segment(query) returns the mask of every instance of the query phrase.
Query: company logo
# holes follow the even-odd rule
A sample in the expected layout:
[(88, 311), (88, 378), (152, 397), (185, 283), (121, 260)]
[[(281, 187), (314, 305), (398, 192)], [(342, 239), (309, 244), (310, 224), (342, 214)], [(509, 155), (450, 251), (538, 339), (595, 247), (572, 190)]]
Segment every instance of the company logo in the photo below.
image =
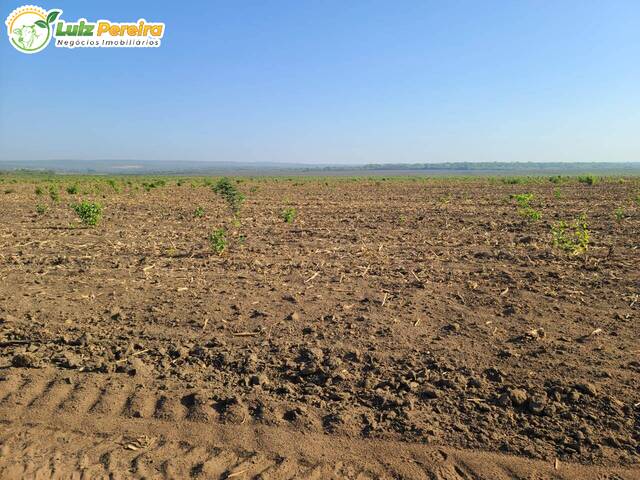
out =
[(140, 48), (159, 47), (164, 33), (165, 27), (164, 23), (148, 22), (144, 19), (140, 19), (136, 22), (120, 23), (103, 20), (91, 22), (83, 17), (74, 22), (68, 22), (60, 18), (63, 10), (57, 9), (45, 10), (38, 6), (28, 5), (16, 9), (8, 16), (5, 22), (10, 43), (20, 52), (30, 54), (42, 51), (54, 39), (55, 47), (66, 48), (90, 48), (101, 47)]
[(36, 53), (44, 49), (49, 43), (52, 37), (53, 23), (60, 14), (60, 10), (51, 10), (48, 12), (41, 8), (36, 6), (23, 6), (13, 11), (6, 20), (5, 23), (11, 44), (19, 51), (29, 54)]

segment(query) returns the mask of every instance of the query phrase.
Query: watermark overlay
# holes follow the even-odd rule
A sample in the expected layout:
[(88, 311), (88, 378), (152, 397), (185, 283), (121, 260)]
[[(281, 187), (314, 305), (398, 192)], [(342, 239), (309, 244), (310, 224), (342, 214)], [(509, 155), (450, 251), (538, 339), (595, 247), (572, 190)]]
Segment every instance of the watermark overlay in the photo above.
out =
[(61, 18), (63, 10), (55, 9), (46, 10), (40, 7), (32, 5), (27, 5), (15, 9), (7, 18), (5, 22), (10, 43), (17, 50), (26, 54), (38, 53), (43, 50), (51, 43), (60, 48), (155, 48), (160, 46), (165, 30), (165, 24), (160, 22), (149, 22), (144, 19), (139, 19), (135, 22), (121, 23), (108, 20), (98, 20), (94, 22), (81, 18), (74, 21), (67, 21)]

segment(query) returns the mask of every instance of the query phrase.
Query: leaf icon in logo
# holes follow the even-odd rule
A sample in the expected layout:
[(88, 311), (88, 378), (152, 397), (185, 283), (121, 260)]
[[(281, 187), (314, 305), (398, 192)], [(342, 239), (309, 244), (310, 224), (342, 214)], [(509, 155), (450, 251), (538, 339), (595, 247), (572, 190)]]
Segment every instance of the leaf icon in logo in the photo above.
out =
[(49, 24), (50, 24), (55, 21), (58, 16), (60, 13), (60, 11), (51, 11), (47, 16), (46, 22)]
[(42, 28), (48, 28), (48, 26), (46, 22), (42, 20), (37, 20), (34, 24)]

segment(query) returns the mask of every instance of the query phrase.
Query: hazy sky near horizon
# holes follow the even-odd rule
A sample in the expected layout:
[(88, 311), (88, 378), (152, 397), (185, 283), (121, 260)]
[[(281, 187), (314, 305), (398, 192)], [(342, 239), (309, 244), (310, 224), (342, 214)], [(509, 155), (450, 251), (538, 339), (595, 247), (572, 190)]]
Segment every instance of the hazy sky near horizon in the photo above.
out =
[[(0, 160), (91, 159), (255, 161), (318, 163), (359, 163), (470, 161), (640, 161), (640, 1), (368, 1), (342, 0), (162, 2), (113, 0), (108, 2), (64, 1), (45, 2), (34, 0), (32, 4), (62, 9), (65, 21), (108, 19), (114, 21), (164, 21), (167, 27), (160, 49), (63, 49), (52, 46), (35, 55), (24, 55), (11, 48), (5, 30), (0, 46)], [(0, 0), (2, 19), (22, 2)]]

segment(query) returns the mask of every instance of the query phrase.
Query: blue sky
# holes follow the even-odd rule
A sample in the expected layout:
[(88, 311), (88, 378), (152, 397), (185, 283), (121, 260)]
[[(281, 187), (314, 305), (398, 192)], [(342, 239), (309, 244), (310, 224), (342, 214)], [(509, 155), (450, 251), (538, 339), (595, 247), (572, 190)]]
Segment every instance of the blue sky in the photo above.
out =
[[(297, 162), (313, 164), (332, 163), (476, 161), (640, 161), (640, 1), (303, 1), (164, 2), (111, 0), (107, 2), (32, 1), (47, 9), (60, 7), (67, 22), (83, 17), (90, 20), (135, 21), (139, 18), (167, 23), (162, 46), (157, 49), (61, 49), (51, 45), (36, 55), (23, 55), (12, 48), (5, 33), (0, 45), (0, 160), (81, 159), (121, 159)], [(0, 0), (2, 19), (22, 3)]]

